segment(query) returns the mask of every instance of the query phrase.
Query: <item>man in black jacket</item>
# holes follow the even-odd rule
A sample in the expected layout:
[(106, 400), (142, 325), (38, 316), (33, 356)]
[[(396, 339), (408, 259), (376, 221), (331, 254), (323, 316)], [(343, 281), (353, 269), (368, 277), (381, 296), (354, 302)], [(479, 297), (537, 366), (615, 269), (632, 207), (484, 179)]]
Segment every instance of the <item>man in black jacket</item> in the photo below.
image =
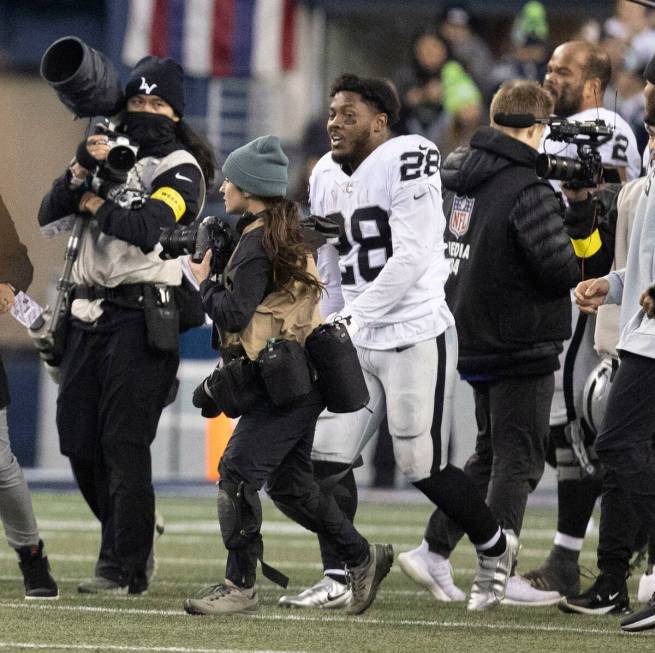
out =
[[(446, 160), (441, 174), (445, 190), (444, 211), (447, 221), (445, 238), (452, 271), (446, 289), (447, 301), (454, 315), (459, 338), (458, 373), (473, 386), (478, 433), (475, 452), (464, 467), (484, 494), (493, 513), (504, 528), (520, 533), (528, 494), (537, 486), (543, 472), (554, 377), (563, 340), (570, 336), (571, 310), (568, 290), (580, 279), (574, 250), (564, 230), (561, 204), (551, 186), (535, 176), (535, 161), (544, 126), (536, 125), (522, 129), (500, 127), (492, 122), (492, 126), (479, 129), (473, 137), (469, 149), (458, 149)], [(528, 113), (544, 118), (552, 111), (552, 99), (537, 83), (524, 81), (504, 83), (492, 100), (491, 113)], [(429, 555), (447, 559), (463, 532), (441, 512), (435, 510), (426, 531)], [(555, 604), (560, 598), (558, 592), (539, 592), (517, 575), (510, 578), (504, 603)], [(418, 555), (417, 550), (400, 555), (401, 567)]]
[[(7, 418), (7, 408), (10, 398), (6, 375), (0, 355), (0, 516), (9, 544), (18, 552), (20, 568), (23, 574), (26, 598), (33, 599), (39, 598), (50, 599), (58, 597), (58, 587), (49, 572), (48, 560), (43, 554), (43, 543), (39, 537), (28, 488), (20, 467), (11, 450)], [(16, 292), (27, 289), (32, 280), (33, 270), (25, 247), (20, 241), (13, 222), (4, 204), (0, 198), (0, 316), (9, 312), (14, 303)]]

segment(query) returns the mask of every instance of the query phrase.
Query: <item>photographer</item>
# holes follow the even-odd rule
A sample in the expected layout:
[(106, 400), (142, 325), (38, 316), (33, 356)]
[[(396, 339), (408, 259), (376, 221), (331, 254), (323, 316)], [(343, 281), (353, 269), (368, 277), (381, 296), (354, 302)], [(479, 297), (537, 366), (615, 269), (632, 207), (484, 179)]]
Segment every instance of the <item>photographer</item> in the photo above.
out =
[[(502, 127), (492, 120), (491, 125), (475, 132), (469, 149), (458, 149), (446, 159), (441, 175), (445, 190), (444, 211), (448, 220), (445, 235), (451, 271), (445, 294), (454, 316), (460, 340), (458, 372), (473, 388), (478, 432), (475, 451), (464, 467), (486, 500), (495, 518), (506, 528), (520, 535), (528, 495), (535, 489), (543, 473), (548, 432), (548, 418), (562, 341), (570, 335), (570, 290), (580, 278), (574, 251), (564, 230), (561, 206), (551, 186), (538, 178), (534, 168), (544, 127), (538, 123), (525, 128)], [(546, 118), (552, 110), (552, 99), (537, 83), (529, 81), (506, 81), (492, 99), (490, 113), (530, 114)], [(435, 560), (448, 558), (462, 535), (461, 529), (441, 511), (434, 512), (424, 536)], [(506, 604), (555, 604), (560, 598), (557, 592), (539, 592), (516, 574), (507, 583)]]
[[(251, 378), (239, 386), (237, 399), (243, 402), (248, 395), (252, 400), (238, 411), (242, 415), (219, 464), (218, 519), (228, 555), (224, 582), (205, 589), (197, 598), (187, 599), (183, 606), (188, 613), (221, 615), (255, 612), (258, 606), (255, 583), (258, 558), (266, 577), (286, 587), (286, 579), (263, 563), (261, 530), (262, 512), (258, 491), (266, 484), (268, 493), (282, 512), (304, 527), (325, 536), (349, 564), (354, 599), (348, 611), (355, 614), (363, 613), (374, 600), (377, 588), (391, 566), (393, 555), (390, 545), (369, 545), (339, 508), (332, 494), (323, 493), (314, 479), (310, 457), (316, 421), (326, 402), (313, 382), (308, 381), (309, 392), (288, 403), (276, 401), (266, 380), (262, 358), (274, 339), (286, 347), (279, 355), (283, 357), (285, 351), (300, 350), (300, 372), (308, 368), (302, 347), (310, 333), (320, 324), (318, 305), (323, 288), (312, 257), (303, 239), (297, 207), (286, 199), (288, 161), (276, 137), (263, 136), (229, 154), (223, 167), (225, 179), (221, 187), (227, 213), (242, 214), (236, 227), (240, 239), (219, 281), (210, 271), (211, 249), (200, 264), (190, 263), (201, 290), (204, 305), (219, 337), (224, 365), (195, 390), (194, 402), (206, 414), (218, 413), (224, 399), (211, 390), (235, 362)], [(296, 381), (290, 374), (277, 385), (292, 386)]]
[(151, 480), (150, 444), (154, 439), (159, 418), (173, 385), (179, 360), (178, 346), (179, 314), (175, 296), (182, 282), (182, 260), (161, 260), (158, 242), (162, 229), (192, 222), (202, 208), (206, 183), (213, 175), (212, 153), (183, 121), (184, 105), (183, 70), (173, 60), (147, 56), (134, 67), (125, 90), (126, 111), (116, 131), (128, 137), (131, 145), (139, 146), (136, 162), (121, 182), (106, 173), (111, 134), (96, 133), (82, 143), (72, 164), (44, 198), (38, 216), (43, 233), (52, 236), (71, 225), (71, 214), (79, 214), (87, 220), (72, 274), (74, 286), (66, 344), (60, 369), (57, 421), (61, 452), (70, 458), (73, 473), (87, 503), (102, 524), (102, 541), (94, 578), (77, 586), (80, 593), (145, 593), (153, 569), (145, 569), (153, 545), (154, 495)]
[[(38, 598), (49, 599), (58, 598), (58, 587), (49, 572), (48, 558), (43, 555), (43, 543), (39, 537), (28, 488), (19, 465), (11, 450), (7, 417), (7, 407), (10, 401), (8, 384), (0, 355), (0, 517), (10, 546), (18, 552), (19, 564), (24, 579), (25, 598), (34, 599)], [(14, 303), (15, 295), (19, 290), (25, 291), (32, 280), (33, 270), (25, 246), (21, 243), (8, 210), (0, 198), (0, 316), (9, 312)]]

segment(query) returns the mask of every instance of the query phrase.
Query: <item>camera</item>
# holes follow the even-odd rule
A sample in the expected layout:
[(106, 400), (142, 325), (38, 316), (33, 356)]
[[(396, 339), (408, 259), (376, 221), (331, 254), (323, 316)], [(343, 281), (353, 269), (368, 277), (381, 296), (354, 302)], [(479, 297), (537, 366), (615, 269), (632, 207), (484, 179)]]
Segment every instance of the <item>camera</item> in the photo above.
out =
[(577, 147), (577, 159), (542, 153), (537, 157), (536, 172), (540, 178), (564, 181), (573, 190), (596, 187), (600, 183), (603, 171), (602, 159), (597, 149), (612, 138), (613, 128), (609, 126), (602, 120), (578, 122), (557, 118), (551, 118), (547, 123), (550, 130), (546, 140), (556, 141), (573, 144)]
[(208, 249), (212, 250), (213, 254), (212, 259), (213, 272), (220, 273), (224, 267), (232, 252), (235, 244), (232, 232), (227, 224), (216, 216), (207, 216), (199, 223), (186, 227), (166, 229), (162, 230), (159, 241), (162, 247), (160, 258), (167, 260), (172, 259), (185, 255), (191, 255), (191, 260), (197, 263), (203, 259)]

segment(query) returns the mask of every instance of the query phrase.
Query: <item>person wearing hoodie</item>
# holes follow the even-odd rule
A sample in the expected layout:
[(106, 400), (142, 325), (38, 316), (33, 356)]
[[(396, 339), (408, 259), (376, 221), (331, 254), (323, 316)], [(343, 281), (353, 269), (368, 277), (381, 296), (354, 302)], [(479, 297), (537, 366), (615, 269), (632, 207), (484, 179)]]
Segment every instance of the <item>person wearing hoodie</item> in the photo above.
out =
[[(535, 162), (543, 128), (539, 123), (523, 129), (500, 127), (492, 119), (497, 112), (547, 117), (552, 110), (552, 97), (534, 81), (509, 81), (503, 84), (491, 102), (491, 126), (480, 128), (473, 137), (469, 148), (459, 148), (446, 159), (442, 172), (446, 223), (445, 238), (452, 271), (446, 286), (447, 302), (455, 318), (459, 339), (458, 372), (473, 387), (478, 434), (475, 451), (464, 468), (486, 498), (493, 514), (504, 527), (519, 536), (528, 495), (537, 485), (543, 472), (554, 376), (563, 342), (571, 333), (571, 311), (569, 291), (581, 278), (573, 247), (565, 231), (561, 203), (550, 185), (536, 177)], [(399, 556), (401, 566), (419, 556), (424, 548), (433, 565), (448, 558), (463, 533), (443, 512), (436, 510), (430, 519), (422, 546)], [(559, 599), (558, 592), (539, 592), (516, 574), (509, 579), (504, 603), (554, 605)]]

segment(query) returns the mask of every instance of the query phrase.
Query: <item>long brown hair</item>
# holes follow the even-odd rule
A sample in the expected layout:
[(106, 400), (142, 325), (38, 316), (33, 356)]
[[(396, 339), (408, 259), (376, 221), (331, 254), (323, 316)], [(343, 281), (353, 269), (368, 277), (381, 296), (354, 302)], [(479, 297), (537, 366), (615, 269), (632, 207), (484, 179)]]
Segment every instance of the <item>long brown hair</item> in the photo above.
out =
[(277, 198), (259, 198), (265, 203), (267, 216), (264, 221), (262, 241), (264, 250), (272, 262), (274, 285), (276, 290), (284, 290), (291, 294), (291, 285), (296, 281), (321, 294), (324, 286), (319, 279), (308, 272), (306, 268), (307, 257), (310, 253), (303, 236), (298, 206), (294, 202), (281, 197)]

